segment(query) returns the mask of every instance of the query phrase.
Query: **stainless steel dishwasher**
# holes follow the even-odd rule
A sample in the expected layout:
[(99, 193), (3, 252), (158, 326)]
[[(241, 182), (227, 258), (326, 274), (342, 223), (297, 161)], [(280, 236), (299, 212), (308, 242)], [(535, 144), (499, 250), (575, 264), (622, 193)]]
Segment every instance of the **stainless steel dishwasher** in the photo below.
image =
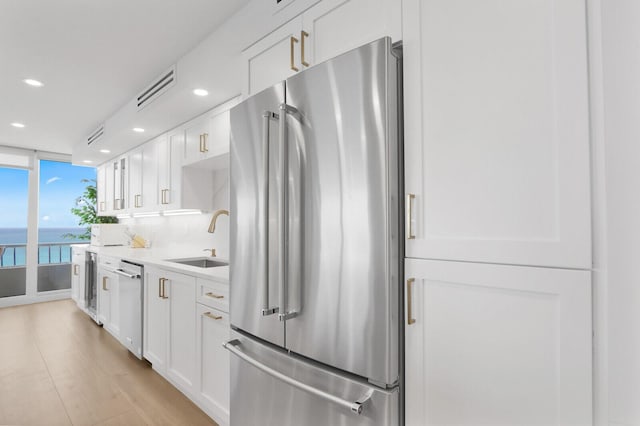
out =
[(126, 347), (138, 358), (142, 360), (143, 348), (143, 324), (142, 320), (143, 312), (142, 308), (143, 300), (143, 280), (144, 274), (142, 265), (136, 264), (122, 259), (118, 268), (114, 271), (119, 277), (118, 283), (119, 285), (118, 297), (120, 317), (120, 341)]

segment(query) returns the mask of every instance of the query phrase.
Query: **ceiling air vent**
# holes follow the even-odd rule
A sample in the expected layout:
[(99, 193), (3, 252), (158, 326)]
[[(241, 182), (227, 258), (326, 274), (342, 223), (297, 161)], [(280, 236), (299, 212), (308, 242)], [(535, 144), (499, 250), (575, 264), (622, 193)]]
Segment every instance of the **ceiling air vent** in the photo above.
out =
[(174, 64), (170, 69), (165, 72), (157, 79), (149, 85), (137, 96), (136, 101), (138, 111), (147, 106), (164, 93), (176, 83), (176, 67)]
[(104, 124), (102, 124), (94, 131), (87, 137), (87, 144), (90, 145), (97, 140), (101, 138), (104, 134)]

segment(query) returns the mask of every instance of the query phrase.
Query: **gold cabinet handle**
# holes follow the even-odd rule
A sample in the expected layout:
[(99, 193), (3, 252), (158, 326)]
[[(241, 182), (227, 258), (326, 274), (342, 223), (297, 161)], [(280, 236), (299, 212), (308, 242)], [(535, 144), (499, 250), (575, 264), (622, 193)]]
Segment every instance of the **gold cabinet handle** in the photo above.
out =
[(412, 311), (412, 286), (416, 279), (412, 278), (408, 278), (406, 282), (407, 288), (407, 324), (410, 325), (414, 324), (417, 321), (413, 318)]
[(305, 67), (309, 67), (310, 65), (305, 59), (305, 37), (309, 37), (309, 33), (305, 32), (307, 31), (302, 30), (301, 33), (300, 40), (301, 38), (301, 64), (305, 66)]
[(298, 43), (298, 39), (292, 36), (290, 38), (290, 66), (291, 70), (298, 72), (299, 70), (294, 64), (294, 52), (295, 46), (294, 48), (295, 43)]
[(207, 144), (208, 140), (208, 133), (204, 133), (202, 134), (203, 146), (203, 151), (201, 152), (208, 152), (208, 148)]
[(199, 152), (203, 153), (204, 152), (203, 143), (203, 134), (200, 134), (199, 137)]
[(169, 189), (163, 189), (161, 192), (161, 204), (169, 204), (168, 200), (167, 202), (168, 197), (167, 196)]
[(74, 266), (73, 264), (73, 272), (75, 276), (79, 275), (79, 265), (75, 264)]
[(413, 215), (413, 206), (415, 198), (416, 198), (415, 194), (407, 194), (406, 207), (406, 229), (407, 239), (415, 239), (415, 234), (414, 234), (412, 221)]
[(162, 294), (161, 298), (166, 299), (170, 298), (167, 296), (166, 295), (166, 291), (165, 284), (167, 280), (166, 278), (161, 278), (162, 293), (160, 294)]
[(218, 320), (222, 319), (222, 316), (218, 316), (213, 314), (210, 312), (206, 312), (202, 315), (208, 317), (214, 320)]
[(225, 297), (222, 295), (218, 295), (211, 292), (207, 292), (206, 294), (205, 292), (205, 296), (217, 299), (222, 299)]
[(102, 201), (100, 203), (100, 211), (105, 211), (105, 203), (106, 202)]
[(102, 288), (104, 291), (108, 291), (108, 289), (106, 285), (106, 284), (108, 277), (104, 276), (102, 279)]
[(141, 198), (141, 194), (136, 194), (134, 198), (134, 205), (137, 209), (138, 208), (142, 207), (140, 200)]
[(159, 298), (163, 298), (162, 289), (162, 282), (163, 278), (159, 278), (158, 283), (158, 296)]

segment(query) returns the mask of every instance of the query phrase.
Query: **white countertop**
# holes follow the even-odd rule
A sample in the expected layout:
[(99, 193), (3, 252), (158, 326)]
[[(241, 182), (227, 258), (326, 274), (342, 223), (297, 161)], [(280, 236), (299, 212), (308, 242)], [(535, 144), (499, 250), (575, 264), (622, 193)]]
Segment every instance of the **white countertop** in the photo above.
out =
[[(201, 268), (167, 261), (166, 259), (201, 258), (205, 257), (201, 251), (196, 251), (192, 252), (181, 250), (178, 254), (177, 250), (153, 248), (134, 248), (123, 246), (97, 247), (85, 244), (73, 244), (72, 247), (80, 248), (102, 255), (116, 258), (142, 264), (146, 266), (152, 266), (185, 274), (229, 283), (229, 266), (223, 266), (208, 268)], [(211, 257), (212, 260), (224, 261), (228, 263), (228, 259), (215, 257)]]

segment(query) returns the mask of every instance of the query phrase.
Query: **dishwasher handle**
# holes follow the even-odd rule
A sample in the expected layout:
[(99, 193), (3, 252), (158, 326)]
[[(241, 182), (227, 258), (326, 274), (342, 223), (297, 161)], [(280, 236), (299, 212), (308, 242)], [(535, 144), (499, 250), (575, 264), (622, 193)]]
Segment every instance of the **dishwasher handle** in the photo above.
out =
[(122, 269), (117, 269), (113, 271), (119, 275), (132, 279), (139, 279), (141, 278), (140, 274), (132, 274), (127, 272)]
[(362, 414), (364, 404), (370, 400), (375, 390), (371, 388), (356, 401), (349, 401), (299, 381), (280, 372), (256, 360), (237, 348), (241, 343), (237, 338), (221, 345), (226, 349), (246, 362), (269, 375), (290, 385), (348, 409), (353, 413), (357, 415)]

